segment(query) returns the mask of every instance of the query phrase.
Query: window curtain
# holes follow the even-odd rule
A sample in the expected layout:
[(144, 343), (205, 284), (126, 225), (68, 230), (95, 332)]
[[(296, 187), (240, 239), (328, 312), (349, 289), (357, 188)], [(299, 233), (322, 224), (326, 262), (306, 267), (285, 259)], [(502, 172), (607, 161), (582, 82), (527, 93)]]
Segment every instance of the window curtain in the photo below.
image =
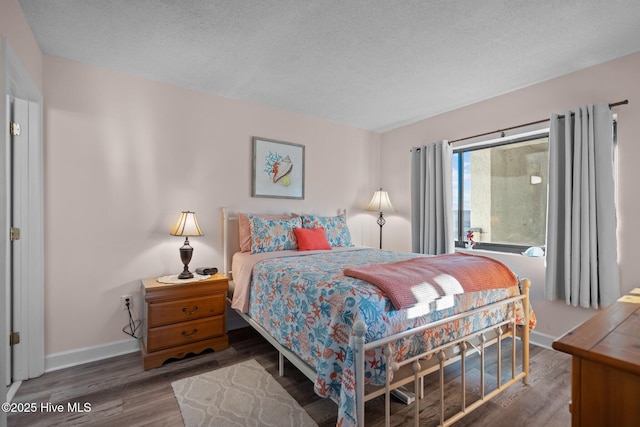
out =
[(452, 149), (447, 141), (441, 141), (432, 144), (411, 148), (411, 197), (412, 251), (418, 253), (432, 254), (434, 255), (454, 252), (452, 197)]
[(596, 308), (615, 302), (620, 294), (617, 258), (616, 219), (614, 176), (613, 118), (609, 106), (604, 103), (591, 106), (581, 107), (574, 112), (567, 111), (564, 116), (552, 115), (550, 122), (549, 149), (549, 179), (545, 291), (548, 299), (564, 299), (569, 305)]

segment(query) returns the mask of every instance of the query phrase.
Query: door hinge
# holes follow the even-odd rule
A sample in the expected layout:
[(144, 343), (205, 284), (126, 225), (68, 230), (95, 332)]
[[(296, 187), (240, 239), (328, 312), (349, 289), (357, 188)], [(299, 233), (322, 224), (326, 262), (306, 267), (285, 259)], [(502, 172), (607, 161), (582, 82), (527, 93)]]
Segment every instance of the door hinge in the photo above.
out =
[(13, 241), (20, 240), (21, 236), (21, 232), (20, 228), (15, 227), (11, 227), (10, 230), (10, 240)]
[(10, 122), (10, 132), (11, 136), (19, 136), (21, 133), (20, 124), (15, 122)]
[(20, 333), (18, 332), (11, 332), (10, 337), (10, 346), (12, 346), (20, 343)]

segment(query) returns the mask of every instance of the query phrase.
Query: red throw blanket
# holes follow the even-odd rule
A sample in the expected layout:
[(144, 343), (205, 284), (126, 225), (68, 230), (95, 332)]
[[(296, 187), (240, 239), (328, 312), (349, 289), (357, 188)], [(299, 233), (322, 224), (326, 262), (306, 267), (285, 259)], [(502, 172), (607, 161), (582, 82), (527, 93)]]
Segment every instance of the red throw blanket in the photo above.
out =
[(387, 294), (396, 309), (404, 309), (420, 303), (430, 302), (447, 295), (501, 288), (513, 287), (518, 284), (518, 279), (512, 271), (502, 263), (496, 260), (482, 256), (470, 255), (458, 253), (429, 257), (420, 257), (398, 262), (382, 264), (373, 264), (344, 270), (345, 275), (363, 280), (376, 285)]

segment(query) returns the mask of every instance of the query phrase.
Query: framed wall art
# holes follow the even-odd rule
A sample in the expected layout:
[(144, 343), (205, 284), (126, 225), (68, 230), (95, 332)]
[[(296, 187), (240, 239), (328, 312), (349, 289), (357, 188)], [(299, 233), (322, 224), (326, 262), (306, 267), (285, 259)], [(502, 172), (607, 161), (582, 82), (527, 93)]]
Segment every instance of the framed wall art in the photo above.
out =
[(291, 199), (304, 199), (304, 170), (305, 146), (303, 145), (257, 137), (253, 137), (252, 197), (286, 198)]

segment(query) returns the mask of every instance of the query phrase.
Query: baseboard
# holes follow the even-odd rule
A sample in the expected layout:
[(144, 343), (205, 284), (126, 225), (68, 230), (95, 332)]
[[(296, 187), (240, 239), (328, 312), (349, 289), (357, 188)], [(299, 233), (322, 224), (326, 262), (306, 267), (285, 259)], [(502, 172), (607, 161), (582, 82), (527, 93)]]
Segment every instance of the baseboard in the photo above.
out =
[[(100, 345), (92, 347), (88, 347), (52, 354), (45, 357), (45, 372), (53, 371), (66, 368), (121, 355), (140, 351), (140, 344), (138, 340), (132, 339), (126, 339), (124, 340)], [(232, 330), (248, 326), (248, 324), (233, 310), (228, 309), (226, 321), (227, 330)]]
[(552, 344), (557, 338), (549, 335), (534, 331), (531, 331), (530, 336), (530, 342), (535, 345), (549, 349), (552, 349)]
[(12, 402), (12, 400), (22, 383), (22, 381), (16, 381), (18, 382), (13, 382), (7, 389), (6, 403), (7, 402)]
[(96, 346), (83, 348), (52, 354), (45, 357), (45, 372), (53, 371), (83, 364), (135, 352), (140, 351), (140, 344), (138, 340), (133, 339), (124, 340)]

